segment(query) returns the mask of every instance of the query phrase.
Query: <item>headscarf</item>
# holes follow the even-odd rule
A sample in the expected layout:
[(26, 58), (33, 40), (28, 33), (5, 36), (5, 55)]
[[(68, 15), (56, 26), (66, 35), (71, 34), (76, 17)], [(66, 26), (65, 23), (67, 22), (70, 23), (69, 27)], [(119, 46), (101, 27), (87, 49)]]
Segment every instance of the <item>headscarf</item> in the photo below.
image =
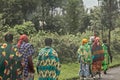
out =
[(100, 38), (98, 37), (97, 36), (94, 40), (93, 46), (99, 46), (100, 44)]
[(85, 37), (83, 40), (82, 38), (82, 45), (86, 44), (88, 41)]
[(93, 42), (95, 37), (93, 36), (91, 36), (89, 40), (91, 42)]
[(21, 46), (22, 42), (28, 42), (28, 36), (24, 34), (22, 35), (21, 35), (19, 39), (17, 44), (18, 48)]

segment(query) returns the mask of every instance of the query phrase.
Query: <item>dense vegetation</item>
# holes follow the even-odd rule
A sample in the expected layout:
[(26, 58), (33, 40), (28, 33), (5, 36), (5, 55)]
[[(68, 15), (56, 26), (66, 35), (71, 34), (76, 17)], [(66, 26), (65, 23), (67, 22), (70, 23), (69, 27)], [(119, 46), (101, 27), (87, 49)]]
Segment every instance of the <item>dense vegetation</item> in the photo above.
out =
[[(60, 80), (65, 79), (76, 77), (79, 76), (77, 72), (79, 68), (79, 64), (75, 61), (77, 61), (77, 54), (76, 52), (81, 43), (81, 39), (85, 38), (89, 39), (89, 37), (93, 35), (93, 31), (96, 30), (100, 33), (99, 35), (101, 39), (106, 38), (110, 47), (112, 55), (113, 55), (113, 63), (110, 65), (112, 66), (120, 63), (116, 61), (120, 58), (119, 54), (120, 48), (120, 36), (119, 38), (120, 32), (120, 0), (98, 0), (99, 2), (99, 6), (97, 6), (91, 9), (86, 9), (83, 4), (83, 0), (0, 0), (0, 43), (4, 42), (3, 37), (5, 33), (9, 32), (14, 34), (14, 44), (16, 44), (20, 34), (27, 34), (29, 37), (30, 42), (35, 46), (36, 52), (34, 56), (35, 61), (35, 63), (37, 58), (38, 52), (40, 48), (44, 47), (44, 39), (47, 37), (51, 37), (53, 40), (53, 46), (56, 51), (57, 51), (60, 58), (61, 63), (63, 63), (62, 70), (60, 78)], [(72, 70), (69, 70), (73, 67), (77, 67)], [(72, 72), (76, 72), (74, 73), (72, 75)]]

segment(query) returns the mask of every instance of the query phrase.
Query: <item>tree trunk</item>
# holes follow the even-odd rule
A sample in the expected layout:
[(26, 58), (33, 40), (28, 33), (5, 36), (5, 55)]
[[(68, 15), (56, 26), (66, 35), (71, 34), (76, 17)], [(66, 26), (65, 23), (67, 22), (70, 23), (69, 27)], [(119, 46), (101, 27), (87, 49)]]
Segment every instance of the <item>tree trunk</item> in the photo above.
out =
[(109, 45), (108, 50), (108, 54), (109, 52), (111, 62), (112, 62), (112, 58), (110, 46), (111, 46), (111, 35), (112, 23), (112, 14), (111, 9), (112, 7), (111, 6), (112, 0), (109, 0), (109, 25), (108, 38), (108, 47)]

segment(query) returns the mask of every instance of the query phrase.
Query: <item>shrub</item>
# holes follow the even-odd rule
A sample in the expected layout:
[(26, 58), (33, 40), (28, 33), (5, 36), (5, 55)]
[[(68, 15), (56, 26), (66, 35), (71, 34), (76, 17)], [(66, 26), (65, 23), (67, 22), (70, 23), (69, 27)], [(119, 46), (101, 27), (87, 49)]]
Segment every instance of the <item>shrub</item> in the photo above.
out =
[(45, 32), (43, 31), (39, 31), (36, 35), (32, 34), (34, 35), (31, 35), (31, 39), (30, 39), (33, 44), (35, 47), (36, 51), (37, 51), (35, 56), (39, 55), (38, 54), (38, 50), (39, 52), (40, 48), (44, 47), (44, 39), (48, 37), (52, 38), (53, 40), (53, 45), (52, 45), (55, 50), (57, 51), (60, 58), (61, 62), (67, 62), (76, 61), (77, 59), (77, 50), (81, 43), (81, 39), (85, 37), (85, 38), (89, 38), (91, 32), (87, 31), (86, 34), (83, 34), (79, 33), (75, 35), (70, 34), (62, 35), (61, 36), (56, 33)]
[[(45, 46), (44, 43), (44, 39), (48, 37), (52, 38), (53, 40), (53, 45), (52, 45), (55, 50), (57, 51), (61, 62), (63, 63), (77, 61), (77, 52), (76, 52), (79, 47), (81, 44), (81, 40), (84, 38), (90, 39), (89, 38), (90, 35), (91, 37), (92, 33), (91, 31), (87, 31), (84, 33), (83, 34), (79, 33), (78, 33), (75, 35), (72, 34), (60, 35), (56, 33), (45, 32), (43, 31), (39, 31), (38, 33), (34, 33), (29, 35), (29, 39), (30, 41), (34, 46), (36, 50), (36, 54), (34, 56), (37, 60), (38, 51)], [(119, 38), (120, 32), (120, 28), (118, 28), (114, 30), (111, 33), (111, 50), (113, 57), (119, 55), (120, 47), (119, 49), (120, 45), (120, 36)], [(19, 33), (17, 32), (15, 28), (10, 28), (8, 32), (10, 32), (14, 34), (14, 43), (16, 44), (19, 37)], [(1, 42), (3, 42), (3, 37), (2, 37), (4, 34), (4, 32), (0, 32), (1, 36), (0, 37)]]
[(22, 23), (24, 24), (19, 25), (15, 25), (14, 29), (20, 34), (28, 34), (26, 35), (34, 34), (36, 31), (34, 25), (31, 21), (27, 21), (27, 22)]

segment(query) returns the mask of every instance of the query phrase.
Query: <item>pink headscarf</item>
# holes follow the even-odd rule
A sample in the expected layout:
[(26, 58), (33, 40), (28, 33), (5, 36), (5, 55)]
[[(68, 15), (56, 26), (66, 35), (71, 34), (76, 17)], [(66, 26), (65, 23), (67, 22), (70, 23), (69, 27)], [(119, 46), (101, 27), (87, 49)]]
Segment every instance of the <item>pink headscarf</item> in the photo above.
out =
[(94, 42), (96, 45), (100, 45), (100, 38), (98, 37), (96, 37)]
[(21, 46), (22, 42), (28, 42), (28, 36), (24, 34), (22, 35), (21, 35), (19, 39), (17, 44), (18, 48)]

